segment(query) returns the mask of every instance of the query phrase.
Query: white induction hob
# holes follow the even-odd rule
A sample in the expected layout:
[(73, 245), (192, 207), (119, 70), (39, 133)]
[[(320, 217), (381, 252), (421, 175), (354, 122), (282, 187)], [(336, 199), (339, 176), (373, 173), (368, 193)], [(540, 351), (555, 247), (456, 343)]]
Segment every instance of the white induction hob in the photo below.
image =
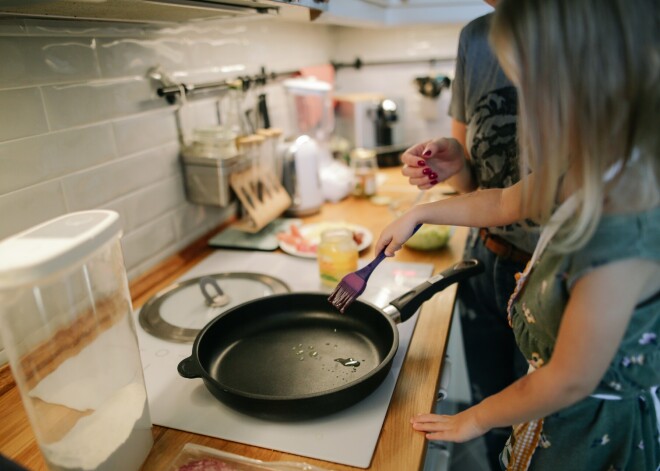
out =
[[(151, 415), (154, 424), (302, 456), (363, 468), (369, 467), (389, 404), (417, 319), (417, 314), (403, 324), (399, 324), (400, 344), (388, 377), (371, 395), (351, 407), (327, 416), (298, 422), (277, 422), (264, 420), (240, 413), (224, 405), (207, 390), (201, 379), (183, 379), (177, 372), (177, 364), (192, 353), (192, 344), (180, 344), (159, 339), (145, 332), (139, 325), (136, 312), (136, 322)], [(292, 291), (329, 291), (321, 287), (316, 261), (282, 254), (242, 251), (218, 250), (183, 276), (178, 281), (214, 273), (237, 272), (263, 273), (280, 279), (289, 285)], [(432, 275), (432, 264), (402, 263), (387, 258), (374, 272), (364, 293), (361, 298), (383, 308), (393, 299), (426, 280)], [(360, 260), (361, 267), (371, 260)]]

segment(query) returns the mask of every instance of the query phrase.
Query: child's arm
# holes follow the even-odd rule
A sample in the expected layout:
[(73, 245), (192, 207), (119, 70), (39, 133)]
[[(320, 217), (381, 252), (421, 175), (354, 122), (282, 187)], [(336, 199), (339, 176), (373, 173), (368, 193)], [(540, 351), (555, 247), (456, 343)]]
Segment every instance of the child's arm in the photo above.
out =
[[(522, 181), (510, 187), (503, 189), (492, 189), (480, 190), (435, 202), (419, 205), (412, 208), (386, 227), (381, 234), (375, 247), (376, 254), (386, 247), (385, 255), (392, 256), (412, 234), (414, 227), (423, 223), (446, 225), (481, 227), (502, 226), (516, 222), (525, 218), (520, 209), (520, 203), (522, 191)], [(531, 175), (527, 177), (531, 185)]]
[(495, 427), (507, 426), (541, 418), (573, 404), (591, 394), (609, 366), (619, 346), (635, 305), (650, 294), (659, 289), (660, 265), (649, 261), (631, 259), (610, 264), (599, 268), (582, 277), (574, 286), (562, 320), (551, 362), (536, 371), (522, 378), (501, 392), (454, 416), (423, 414), (412, 419), (413, 427), (417, 430), (427, 432), (427, 438), (454, 441), (465, 441), (476, 437)]

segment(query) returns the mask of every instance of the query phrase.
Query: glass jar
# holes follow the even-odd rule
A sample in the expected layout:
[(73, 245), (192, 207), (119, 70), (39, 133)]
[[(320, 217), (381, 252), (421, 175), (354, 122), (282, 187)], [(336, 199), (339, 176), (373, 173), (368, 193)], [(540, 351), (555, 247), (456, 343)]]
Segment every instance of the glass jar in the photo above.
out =
[(41, 224), (0, 242), (0, 333), (9, 358), (10, 365), (38, 445), (49, 470), (139, 470), (151, 449), (153, 438), (143, 370), (120, 241), (121, 228), (117, 212), (92, 210), (67, 214)]
[(376, 155), (375, 151), (361, 148), (357, 148), (352, 151), (350, 155), (351, 167), (353, 171), (354, 182), (353, 195), (359, 197), (370, 197), (376, 194), (376, 177), (378, 169)]
[(189, 149), (187, 149), (187, 153), (200, 157), (223, 159), (231, 158), (236, 156), (238, 152), (236, 145), (236, 134), (228, 128), (221, 126), (216, 126), (207, 128), (197, 128), (193, 130), (193, 138)]
[(357, 270), (358, 266), (358, 248), (351, 230), (344, 228), (334, 228), (325, 230), (321, 234), (321, 239), (317, 251), (320, 277), (323, 285), (333, 288), (339, 283), (344, 276)]

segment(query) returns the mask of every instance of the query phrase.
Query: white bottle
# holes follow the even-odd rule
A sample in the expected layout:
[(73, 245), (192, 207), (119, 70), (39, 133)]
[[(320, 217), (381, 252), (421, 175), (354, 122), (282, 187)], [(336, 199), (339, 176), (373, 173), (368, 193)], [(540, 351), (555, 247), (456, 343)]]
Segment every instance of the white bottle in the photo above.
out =
[(292, 216), (307, 216), (319, 212), (324, 200), (319, 171), (319, 159), (320, 149), (317, 142), (304, 134), (293, 141), (285, 150), (283, 162), (283, 183), (292, 200), (292, 204), (286, 213)]

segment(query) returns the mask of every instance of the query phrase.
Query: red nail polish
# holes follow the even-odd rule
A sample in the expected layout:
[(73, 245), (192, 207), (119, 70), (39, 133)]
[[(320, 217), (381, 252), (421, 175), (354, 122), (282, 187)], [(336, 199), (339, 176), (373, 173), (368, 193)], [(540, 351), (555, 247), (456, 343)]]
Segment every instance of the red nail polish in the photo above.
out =
[(430, 181), (431, 186), (432, 185), (436, 185), (438, 182), (438, 180), (434, 179)]
[(432, 154), (431, 150), (426, 150), (423, 154), (423, 156), (427, 157), (431, 155)]
[(437, 173), (433, 172), (431, 172), (430, 174), (429, 172), (429, 178), (432, 180), (436, 180), (436, 182), (438, 177)]
[(423, 167), (427, 164), (426, 163), (424, 160), (420, 160), (417, 162), (418, 166)]
[(424, 168), (422, 171), (422, 172), (424, 175), (428, 175), (433, 171), (429, 168)]

